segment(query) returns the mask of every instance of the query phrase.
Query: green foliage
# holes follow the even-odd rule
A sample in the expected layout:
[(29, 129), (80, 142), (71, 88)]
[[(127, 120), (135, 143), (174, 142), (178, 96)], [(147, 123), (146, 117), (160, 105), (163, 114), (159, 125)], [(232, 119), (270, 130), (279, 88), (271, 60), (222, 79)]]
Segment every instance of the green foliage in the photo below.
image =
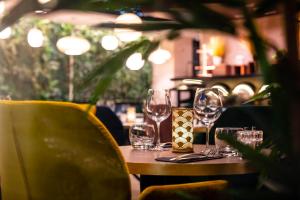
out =
[[(50, 95), (62, 93), (58, 86), (60, 84), (58, 79), (53, 78), (55, 74), (59, 72), (59, 57), (56, 61), (49, 59), (47, 48), (44, 54), (42, 48), (31, 48), (27, 43), (26, 35), (29, 28), (33, 27), (33, 22), (29, 23), (28, 20), (20, 20), (22, 21), (13, 27), (13, 35), (10, 39), (1, 41), (0, 46), (0, 57), (1, 55), (0, 64), (0, 92), (1, 96), (9, 95), (14, 99), (41, 99), (50, 98)], [(47, 39), (45, 42), (48, 43)]]
[(151, 67), (149, 63), (146, 63), (144, 67), (140, 70), (136, 71), (129, 71), (128, 69), (124, 68), (120, 69), (120, 71), (118, 71), (113, 79), (113, 84), (111, 84), (101, 97), (101, 99), (108, 100), (112, 100), (116, 102), (142, 102), (145, 98), (147, 94), (147, 90), (144, 88), (149, 88), (151, 87), (152, 75), (152, 71)]
[[(47, 21), (28, 18), (24, 18), (13, 26), (13, 34), (10, 39), (0, 41), (0, 96), (4, 97), (8, 95), (15, 99), (52, 99), (67, 100), (67, 74), (68, 56), (58, 51), (56, 44), (57, 40), (62, 37), (72, 35), (81, 36), (89, 40), (92, 46), (88, 52), (80, 56), (76, 56), (74, 65), (75, 75), (74, 82), (75, 86), (75, 101), (87, 101), (91, 94), (93, 87), (86, 87), (84, 93), (77, 87), (84, 77), (94, 69), (94, 67), (102, 63), (114, 52), (110, 52), (103, 49), (99, 42), (104, 35), (111, 32), (104, 30), (92, 29), (86, 26), (76, 26), (69, 24), (58, 24)], [(149, 63), (139, 71), (131, 71), (124, 67), (123, 63), (119, 65), (120, 69), (116, 74), (113, 80), (118, 80), (108, 88), (107, 92), (102, 96), (102, 100), (117, 99), (120, 101), (132, 101), (136, 102), (145, 97), (144, 88), (149, 88), (151, 83), (151, 67)], [(43, 47), (39, 48), (33, 48), (28, 45), (27, 40), (27, 31), (33, 27), (37, 27), (45, 34), (45, 39)]]
[(130, 55), (137, 51), (141, 51), (146, 55), (158, 46), (158, 43), (152, 43), (146, 39), (141, 39), (140, 41), (134, 42), (127, 44), (121, 49), (114, 54), (113, 54), (108, 58), (101, 64), (96, 67), (86, 75), (81, 85), (81, 86), (85, 88), (90, 85), (96, 84), (95, 90), (90, 99), (90, 103), (96, 103), (99, 98), (99, 96), (103, 94), (110, 84), (114, 78), (114, 75), (123, 67), (126, 60)]

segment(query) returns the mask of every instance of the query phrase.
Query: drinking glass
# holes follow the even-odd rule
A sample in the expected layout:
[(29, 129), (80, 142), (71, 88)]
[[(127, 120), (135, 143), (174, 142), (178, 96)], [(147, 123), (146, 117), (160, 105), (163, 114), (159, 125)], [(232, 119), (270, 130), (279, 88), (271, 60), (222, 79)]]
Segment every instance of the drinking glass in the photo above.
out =
[(145, 150), (149, 149), (153, 146), (155, 135), (155, 133), (154, 126), (150, 124), (145, 123), (141, 123), (139, 124), (135, 124), (130, 127), (129, 132), (129, 139), (131, 144), (134, 149), (138, 149)]
[(215, 145), (219, 153), (226, 156), (238, 156), (238, 153), (236, 149), (235, 149), (223, 140), (219, 139), (219, 136), (222, 135), (233, 136), (231, 137), (237, 138), (237, 132), (239, 131), (243, 131), (243, 128), (227, 127), (224, 127), (220, 128), (216, 128), (215, 133)]
[(168, 117), (171, 113), (171, 104), (168, 90), (161, 90), (149, 89), (147, 98), (146, 103), (146, 110), (145, 108), (146, 113), (149, 117), (150, 118), (156, 122), (157, 128), (157, 139), (155, 147), (151, 150), (163, 150), (163, 149), (160, 145), (160, 123)]
[(263, 131), (259, 130), (245, 130), (243, 131), (238, 131), (237, 134), (237, 140), (255, 149), (261, 145), (263, 141)]
[(222, 96), (220, 91), (216, 88), (197, 88), (194, 100), (194, 104), (193, 105), (195, 117), (206, 127), (206, 149), (209, 149), (209, 134), (210, 130), (214, 123), (220, 116), (222, 112)]

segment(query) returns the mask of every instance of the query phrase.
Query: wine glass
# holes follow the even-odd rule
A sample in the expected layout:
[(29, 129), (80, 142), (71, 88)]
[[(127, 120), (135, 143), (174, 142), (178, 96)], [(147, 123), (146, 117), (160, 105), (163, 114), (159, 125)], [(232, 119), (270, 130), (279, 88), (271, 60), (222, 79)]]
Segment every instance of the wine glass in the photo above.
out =
[(197, 88), (194, 100), (194, 104), (193, 104), (195, 116), (206, 128), (206, 150), (209, 150), (209, 134), (210, 130), (214, 123), (220, 116), (222, 112), (222, 96), (220, 91), (216, 88)]
[(160, 150), (164, 149), (160, 146), (160, 123), (167, 118), (171, 113), (171, 104), (168, 90), (161, 90), (149, 89), (147, 98), (146, 103), (146, 107), (145, 111), (149, 117), (150, 118), (156, 122), (157, 128), (157, 139), (155, 147), (151, 150)]

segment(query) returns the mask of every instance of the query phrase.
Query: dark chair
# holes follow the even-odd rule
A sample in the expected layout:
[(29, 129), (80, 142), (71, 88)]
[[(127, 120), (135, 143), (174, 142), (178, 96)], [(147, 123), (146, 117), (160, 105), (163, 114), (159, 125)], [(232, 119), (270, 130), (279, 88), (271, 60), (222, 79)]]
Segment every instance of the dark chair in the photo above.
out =
[(124, 133), (124, 129), (122, 123), (115, 113), (108, 107), (106, 106), (97, 106), (96, 109), (96, 117), (105, 125), (119, 145), (125, 145), (126, 143), (126, 139)]

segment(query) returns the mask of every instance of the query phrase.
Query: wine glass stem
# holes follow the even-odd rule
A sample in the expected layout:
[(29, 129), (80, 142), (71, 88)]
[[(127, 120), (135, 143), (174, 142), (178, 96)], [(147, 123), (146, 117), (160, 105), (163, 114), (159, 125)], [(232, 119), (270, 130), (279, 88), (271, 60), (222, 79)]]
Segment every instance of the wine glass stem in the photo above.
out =
[(160, 144), (160, 122), (157, 122), (157, 137), (156, 146), (159, 146)]
[(209, 148), (209, 134), (212, 126), (210, 125), (208, 125), (206, 131), (206, 149)]

